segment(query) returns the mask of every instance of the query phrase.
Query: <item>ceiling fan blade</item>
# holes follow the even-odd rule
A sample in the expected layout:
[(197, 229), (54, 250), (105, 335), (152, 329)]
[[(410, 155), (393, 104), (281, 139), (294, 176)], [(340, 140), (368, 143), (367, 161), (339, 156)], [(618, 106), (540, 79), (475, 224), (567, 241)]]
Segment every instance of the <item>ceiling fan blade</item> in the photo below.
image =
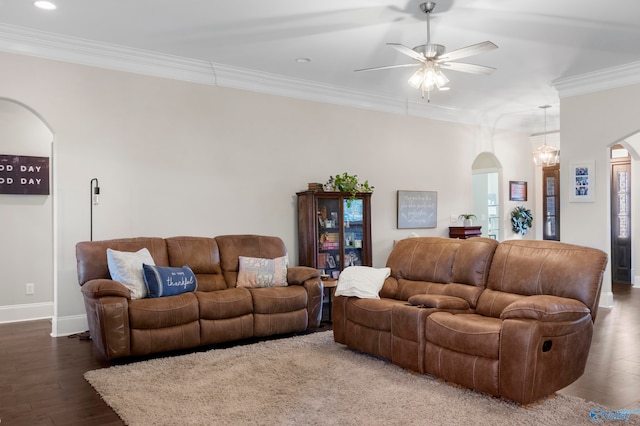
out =
[(466, 57), (478, 54), (484, 52), (499, 48), (495, 44), (489, 41), (478, 43), (446, 53), (436, 58), (436, 62), (440, 62), (457, 60)]
[(495, 71), (495, 68), (479, 65), (463, 63), (451, 62), (447, 62), (443, 63), (440, 63), (439, 66), (444, 69), (449, 70), (464, 72), (473, 74), (484, 75), (489, 75)]
[(408, 56), (419, 61), (423, 62), (426, 60), (424, 56), (424, 55), (421, 54), (408, 47), (398, 43), (386, 43), (387, 45)]
[(361, 69), (354, 70), (354, 72), (369, 71), (387, 69), (397, 68), (406, 67), (416, 67), (421, 65), (423, 64), (418, 63), (414, 63), (412, 64), (407, 64), (393, 65), (376, 67)]

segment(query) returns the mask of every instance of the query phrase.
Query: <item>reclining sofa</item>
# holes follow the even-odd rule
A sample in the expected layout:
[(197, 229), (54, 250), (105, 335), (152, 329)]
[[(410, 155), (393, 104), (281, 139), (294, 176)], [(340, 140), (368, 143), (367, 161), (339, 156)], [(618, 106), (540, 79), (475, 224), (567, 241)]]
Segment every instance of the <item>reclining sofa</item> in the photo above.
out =
[[(96, 347), (107, 360), (189, 348), (260, 336), (299, 332), (320, 326), (323, 288), (317, 269), (305, 267), (288, 267), (286, 271), (287, 286), (258, 288), (236, 287), (240, 256), (273, 259), (288, 255), (282, 239), (275, 237), (251, 235), (227, 235), (213, 238), (191, 237), (115, 239), (103, 241), (81, 242), (76, 245), (77, 273), (85, 305), (91, 338)], [(197, 290), (163, 297), (133, 299), (130, 289), (111, 278), (106, 249), (133, 252), (147, 248), (156, 265), (174, 267), (189, 266), (197, 280)]]
[(464, 240), (424, 237), (398, 241), (388, 258), (387, 266), (391, 270), (379, 293), (379, 299), (336, 296), (333, 302), (334, 340), (356, 350), (388, 360), (404, 368), (432, 375), (481, 392), (527, 404), (569, 385), (583, 374), (591, 342), (607, 255), (600, 250), (551, 241), (515, 240), (500, 243), (483, 237)]

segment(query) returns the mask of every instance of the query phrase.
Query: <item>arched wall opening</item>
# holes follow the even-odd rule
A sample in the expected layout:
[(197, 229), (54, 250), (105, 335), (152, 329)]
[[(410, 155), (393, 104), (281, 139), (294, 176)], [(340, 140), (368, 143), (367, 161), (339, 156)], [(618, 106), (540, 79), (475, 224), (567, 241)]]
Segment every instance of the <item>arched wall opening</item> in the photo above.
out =
[(474, 214), (477, 221), (475, 224), (481, 226), (482, 236), (502, 240), (503, 232), (500, 225), (502, 216), (501, 187), (501, 177), (502, 165), (493, 153), (489, 152), (481, 152), (475, 159), (472, 165), (472, 178)]
[[(5, 224), (0, 231), (0, 269), (2, 273), (0, 280), (0, 322), (12, 322), (55, 317), (55, 277), (54, 244), (53, 157), (53, 150), (54, 133), (45, 120), (32, 108), (14, 99), (0, 97), (0, 154), (9, 156), (32, 157), (47, 157), (49, 161), (49, 195), (0, 194), (0, 216)], [(28, 253), (18, 247), (29, 247)], [(19, 181), (10, 184), (22, 185)]]
[[(640, 130), (630, 135), (608, 144), (606, 148), (610, 149), (616, 145), (622, 145), (628, 152), (631, 158), (630, 186), (631, 190), (630, 202), (631, 232), (630, 230), (631, 248), (631, 284), (636, 288), (640, 288), (640, 277), (637, 265), (640, 265), (640, 224), (638, 220), (634, 220), (640, 213)], [(612, 270), (615, 254), (613, 251), (616, 239), (614, 234), (616, 227), (612, 220), (610, 228), (611, 230), (612, 251), (610, 259), (612, 262)], [(610, 173), (609, 178), (609, 188), (613, 191), (612, 181), (613, 177)], [(612, 194), (609, 194), (609, 199), (613, 200)], [(616, 208), (616, 205), (611, 205), (612, 210)], [(616, 281), (613, 276), (611, 281)]]

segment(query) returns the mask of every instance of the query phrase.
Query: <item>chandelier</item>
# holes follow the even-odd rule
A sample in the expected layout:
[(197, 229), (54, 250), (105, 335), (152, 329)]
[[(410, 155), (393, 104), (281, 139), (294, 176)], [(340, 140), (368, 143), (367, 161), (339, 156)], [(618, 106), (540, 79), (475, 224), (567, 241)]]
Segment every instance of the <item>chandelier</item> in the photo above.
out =
[(533, 159), (536, 166), (544, 166), (546, 167), (556, 165), (559, 161), (559, 150), (547, 144), (547, 124), (546, 111), (551, 105), (544, 105), (539, 107), (544, 110), (544, 143), (533, 151)]

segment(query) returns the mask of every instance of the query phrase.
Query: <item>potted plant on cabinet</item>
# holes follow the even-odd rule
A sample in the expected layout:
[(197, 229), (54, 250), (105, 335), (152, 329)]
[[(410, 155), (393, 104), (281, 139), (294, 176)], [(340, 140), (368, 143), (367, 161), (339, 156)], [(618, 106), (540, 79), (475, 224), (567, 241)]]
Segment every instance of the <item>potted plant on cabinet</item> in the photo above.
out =
[(363, 184), (358, 181), (357, 175), (350, 175), (345, 172), (342, 175), (338, 174), (335, 176), (330, 176), (329, 180), (324, 185), (324, 189), (328, 191), (337, 191), (350, 193), (351, 197), (347, 202), (347, 207), (351, 207), (351, 202), (356, 199), (356, 194), (360, 192), (366, 192), (368, 193), (373, 192), (374, 187), (369, 185), (368, 179)]
[(478, 218), (473, 214), (460, 214), (458, 218), (459, 220), (463, 220), (463, 226), (467, 227), (468, 226), (473, 226), (473, 220)]

